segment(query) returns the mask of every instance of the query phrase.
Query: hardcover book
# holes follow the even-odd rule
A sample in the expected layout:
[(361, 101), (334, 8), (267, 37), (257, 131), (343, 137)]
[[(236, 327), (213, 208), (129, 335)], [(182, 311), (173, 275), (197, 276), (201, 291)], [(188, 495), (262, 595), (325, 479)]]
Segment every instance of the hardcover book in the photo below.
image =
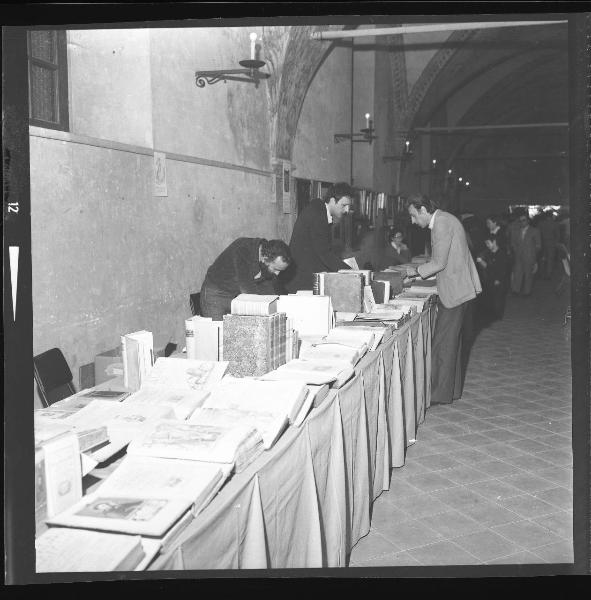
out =
[(281, 340), (285, 338), (286, 316), (283, 312), (265, 316), (241, 315), (224, 315), (224, 338), (225, 358), (228, 363), (228, 374), (238, 377), (259, 376), (271, 371), (275, 366), (285, 362), (285, 353), (280, 346)]
[(270, 315), (277, 312), (277, 303), (278, 295), (240, 294), (231, 301), (231, 314), (250, 315), (256, 315), (261, 316)]
[(129, 455), (98, 488), (75, 505), (48, 521), (51, 525), (127, 533), (158, 537), (163, 536), (189, 508), (198, 513), (212, 496), (212, 490), (218, 489), (226, 479), (229, 469), (221, 469), (220, 465), (188, 460), (176, 460), (153, 457)]
[[(374, 281), (386, 281), (390, 283), (390, 297), (403, 291), (403, 280), (406, 273), (405, 271), (404, 274), (399, 271), (391, 270), (384, 270), (382, 271), (374, 272), (373, 277)], [(387, 302), (389, 298), (384, 301)]]
[(359, 312), (363, 310), (364, 288), (365, 275), (361, 272), (340, 272), (336, 273), (317, 273), (319, 278), (317, 287), (318, 291), (314, 291), (319, 295), (325, 295), (330, 297), (333, 310), (341, 312)]

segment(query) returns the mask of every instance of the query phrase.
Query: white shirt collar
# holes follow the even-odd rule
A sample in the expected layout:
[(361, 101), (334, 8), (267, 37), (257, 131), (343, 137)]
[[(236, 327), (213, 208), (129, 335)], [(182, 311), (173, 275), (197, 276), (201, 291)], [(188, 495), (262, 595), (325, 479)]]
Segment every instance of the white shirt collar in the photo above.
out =
[(329, 209), (328, 203), (325, 203), (326, 211), (327, 213), (328, 223), (331, 224), (333, 223), (333, 219)]
[(431, 218), (429, 223), (428, 228), (432, 230), (433, 228), (435, 216), (438, 210), (438, 208), (433, 214)]

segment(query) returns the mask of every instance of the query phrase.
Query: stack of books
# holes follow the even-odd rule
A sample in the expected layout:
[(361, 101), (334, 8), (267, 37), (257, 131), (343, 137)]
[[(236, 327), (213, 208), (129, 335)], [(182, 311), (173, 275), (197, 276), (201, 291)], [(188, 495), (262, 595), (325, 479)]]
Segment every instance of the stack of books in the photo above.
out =
[(286, 362), (287, 329), (287, 318), (285, 313), (275, 313), (265, 316), (228, 314), (224, 316), (223, 336), (224, 340), (224, 357), (229, 362), (228, 370), (229, 374), (237, 377), (258, 376), (278, 367)]

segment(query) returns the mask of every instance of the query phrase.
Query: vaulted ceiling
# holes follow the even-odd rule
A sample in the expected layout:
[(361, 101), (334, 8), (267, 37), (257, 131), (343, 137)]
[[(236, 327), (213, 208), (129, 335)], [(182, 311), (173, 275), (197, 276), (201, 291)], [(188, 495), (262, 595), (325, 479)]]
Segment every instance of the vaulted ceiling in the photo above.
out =
[[(471, 194), (484, 198), (503, 198), (512, 203), (555, 203), (568, 197), (567, 159), (568, 137), (568, 77), (567, 24), (477, 30), (460, 41), (437, 42), (439, 53), (451, 44), (455, 46), (453, 54), (434, 77), (414, 115), (412, 128), (447, 126), (453, 128), (447, 132), (421, 133), (421, 142), (428, 135), (431, 155), (440, 159), (440, 164), (452, 167), (472, 181)], [(501, 128), (497, 126), (535, 124), (527, 128)], [(467, 127), (483, 126), (483, 129), (460, 130)], [(408, 44), (405, 51), (412, 52), (412, 44)]]

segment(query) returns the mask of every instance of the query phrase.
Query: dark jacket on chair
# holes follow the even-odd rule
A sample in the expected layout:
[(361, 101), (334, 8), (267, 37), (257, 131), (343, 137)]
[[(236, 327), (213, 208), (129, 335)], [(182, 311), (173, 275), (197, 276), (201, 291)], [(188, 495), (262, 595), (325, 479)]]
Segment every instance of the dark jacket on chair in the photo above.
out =
[(299, 215), (294, 226), (290, 242), (290, 249), (294, 263), (283, 273), (280, 279), (284, 279), (288, 291), (292, 293), (298, 290), (312, 290), (314, 281), (313, 273), (326, 271), (333, 272), (351, 268), (339, 258), (330, 248), (330, 227), (324, 201), (320, 199), (313, 199), (309, 204)]

